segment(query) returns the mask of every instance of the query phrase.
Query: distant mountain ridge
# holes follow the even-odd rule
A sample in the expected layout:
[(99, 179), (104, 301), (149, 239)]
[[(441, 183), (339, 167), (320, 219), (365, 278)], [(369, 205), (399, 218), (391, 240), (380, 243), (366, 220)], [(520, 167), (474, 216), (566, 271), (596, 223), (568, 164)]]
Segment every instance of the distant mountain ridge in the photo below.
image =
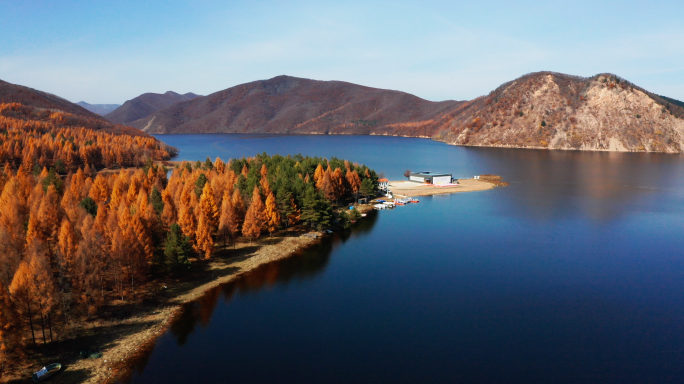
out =
[(88, 110), (101, 116), (103, 116), (113, 111), (122, 105), (116, 104), (90, 104), (84, 101), (76, 102), (76, 104)]
[(271, 79), (247, 83), (192, 100), (179, 103), (163, 109), (147, 117), (130, 123), (130, 125), (150, 133), (191, 133), (220, 132), (350, 134), (373, 134), (384, 133), (404, 135), (407, 128), (413, 136), (431, 137), (435, 132), (421, 130), (412, 123), (435, 117), (462, 103), (455, 101), (431, 102), (403, 92), (372, 88), (340, 81), (321, 81), (285, 76), (279, 76)]
[(289, 133), (312, 134), (360, 134), (426, 137), (456, 145), (525, 148), (668, 152), (675, 153), (684, 151), (684, 110), (677, 100), (655, 95), (613, 74), (601, 74), (588, 78), (551, 72), (538, 72), (526, 75), (502, 85), (488, 95), (469, 101), (431, 102), (403, 92), (377, 89), (339, 81), (321, 81), (285, 76), (238, 85), (209, 95), (172, 105), (129, 124), (148, 133)]
[(113, 123), (120, 124), (127, 124), (133, 121), (144, 118), (157, 111), (163, 108), (168, 107), (176, 103), (191, 100), (199, 96), (193, 93), (179, 94), (172, 91), (168, 91), (164, 94), (152, 93), (146, 93), (127, 101), (122, 105), (104, 116)]

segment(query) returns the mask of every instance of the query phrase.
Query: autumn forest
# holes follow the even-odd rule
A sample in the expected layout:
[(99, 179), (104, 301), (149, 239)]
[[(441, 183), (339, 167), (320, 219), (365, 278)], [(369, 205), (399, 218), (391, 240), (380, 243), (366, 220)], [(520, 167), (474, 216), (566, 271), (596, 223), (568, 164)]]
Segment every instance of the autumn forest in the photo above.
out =
[(194, 260), (211, 258), (218, 249), (228, 251), (237, 240), (254, 242), (261, 236), (271, 236), (282, 228), (298, 225), (320, 228), (345, 227), (360, 214), (355, 210), (335, 209), (358, 197), (375, 192), (378, 177), (373, 170), (346, 160), (260, 154), (250, 158), (172, 164), (168, 162), (175, 150), (152, 137), (122, 126), (98, 127), (96, 123), (80, 116), (12, 104), (0, 104), (0, 267), (0, 347), (5, 363), (20, 358), (26, 346), (39, 346), (63, 337), (83, 320), (98, 316), (100, 310), (115, 301), (134, 300), (144, 282), (163, 276), (181, 276)]

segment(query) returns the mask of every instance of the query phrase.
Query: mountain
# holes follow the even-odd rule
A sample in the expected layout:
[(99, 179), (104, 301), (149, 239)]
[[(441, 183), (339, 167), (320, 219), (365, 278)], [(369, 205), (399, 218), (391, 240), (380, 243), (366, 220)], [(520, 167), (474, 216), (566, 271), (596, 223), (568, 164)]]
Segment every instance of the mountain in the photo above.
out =
[(601, 74), (587, 78), (548, 72), (530, 74), (504, 84), (489, 94), (466, 103), (441, 116), (433, 123), (437, 132), (434, 138), (451, 144), (477, 146), (622, 151), (680, 152), (684, 149), (684, 109), (613, 74)]
[(0, 103), (19, 103), (24, 105), (41, 109), (48, 109), (61, 111), (81, 116), (106, 122), (102, 117), (76, 104), (72, 103), (67, 100), (55, 95), (27, 87), (13, 84), (0, 80)]
[(90, 111), (99, 115), (103, 116), (111, 112), (121, 106), (118, 104), (90, 104), (84, 101), (81, 101), (76, 104)]
[(613, 74), (601, 74), (588, 78), (549, 72), (539, 72), (526, 75), (502, 85), (488, 95), (466, 102), (453, 101), (431, 102), (403, 92), (371, 88), (339, 81), (320, 81), (284, 76), (243, 84), (209, 95), (169, 106), (129, 124), (148, 133), (289, 133), (314, 134), (365, 134), (428, 137), (456, 145), (502, 147), (624, 151), (680, 152), (684, 149), (684, 110), (677, 100), (655, 95)]
[(206, 96), (175, 104), (139, 120), (130, 122), (130, 125), (149, 133), (212, 133), (216, 132), (291, 133), (343, 134), (389, 134), (431, 137), (436, 132), (424, 129), (432, 119), (462, 104), (455, 101), (431, 102), (403, 92), (372, 88), (339, 81), (319, 81), (287, 76), (279, 76), (271, 79), (243, 84)]
[(146, 93), (128, 101), (105, 116), (110, 121), (119, 124), (127, 124), (133, 121), (144, 118), (163, 108), (168, 107), (174, 104), (194, 99), (200, 96), (193, 93), (187, 93), (183, 95), (170, 91), (163, 94), (151, 93)]

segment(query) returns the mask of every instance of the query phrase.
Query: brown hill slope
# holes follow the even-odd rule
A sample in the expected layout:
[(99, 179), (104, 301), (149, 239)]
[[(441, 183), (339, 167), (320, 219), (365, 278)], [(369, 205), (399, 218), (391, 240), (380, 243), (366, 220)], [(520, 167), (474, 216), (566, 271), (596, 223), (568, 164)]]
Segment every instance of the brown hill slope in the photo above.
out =
[(60, 111), (106, 122), (101, 116), (89, 111), (82, 107), (69, 101), (55, 95), (23, 86), (10, 83), (0, 80), (0, 103), (19, 103), (23, 105), (38, 108)]
[(439, 117), (433, 124), (437, 126), (435, 139), (452, 144), (482, 146), (627, 151), (680, 152), (684, 149), (684, 109), (611, 74), (602, 74), (589, 78), (585, 78), (548, 72), (541, 72), (527, 75), (499, 87), (488, 95), (466, 103)]
[(240, 85), (189, 101), (176, 104), (129, 124), (149, 133), (250, 133), (389, 134), (431, 137), (437, 128), (431, 119), (459, 105), (457, 101), (431, 102), (406, 93), (372, 88), (339, 81), (319, 81), (286, 76), (280, 76), (267, 80), (257, 81)]
[[(129, 126), (111, 123), (103, 117), (67, 100), (55, 95), (23, 86), (10, 83), (0, 80), (0, 105), (4, 105), (4, 110), (7, 116), (19, 120), (24, 120), (32, 124), (36, 121), (48, 122), (52, 125), (71, 128), (82, 128), (120, 135), (151, 137), (150, 135)], [(171, 152), (178, 151), (174, 148), (168, 147)]]
[(108, 120), (117, 124), (126, 124), (136, 120), (144, 118), (163, 108), (170, 106), (176, 103), (191, 100), (199, 96), (193, 93), (187, 93), (182, 95), (171, 91), (169, 91), (163, 94), (151, 93), (146, 93), (127, 101), (122, 105), (111, 112), (105, 115)]

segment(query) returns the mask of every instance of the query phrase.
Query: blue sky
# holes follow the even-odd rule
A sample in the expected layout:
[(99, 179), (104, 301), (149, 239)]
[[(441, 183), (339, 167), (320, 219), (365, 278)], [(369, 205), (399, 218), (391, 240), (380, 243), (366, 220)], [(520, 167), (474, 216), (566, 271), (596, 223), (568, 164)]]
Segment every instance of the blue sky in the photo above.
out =
[(57, 94), (74, 102), (82, 100), (92, 103), (121, 103), (144, 92), (191, 92), (206, 94), (247, 82), (284, 74), (321, 80), (340, 80), (381, 88), (401, 90), (429, 100), (470, 99), (485, 94), (505, 82), (529, 72), (547, 70), (586, 76), (611, 71), (653, 92), (684, 100), (684, 1), (649, 2), (639, 1), (431, 1), (412, 2), (336, 1), (152, 1), (64, 1), (0, 0), (0, 79)]

